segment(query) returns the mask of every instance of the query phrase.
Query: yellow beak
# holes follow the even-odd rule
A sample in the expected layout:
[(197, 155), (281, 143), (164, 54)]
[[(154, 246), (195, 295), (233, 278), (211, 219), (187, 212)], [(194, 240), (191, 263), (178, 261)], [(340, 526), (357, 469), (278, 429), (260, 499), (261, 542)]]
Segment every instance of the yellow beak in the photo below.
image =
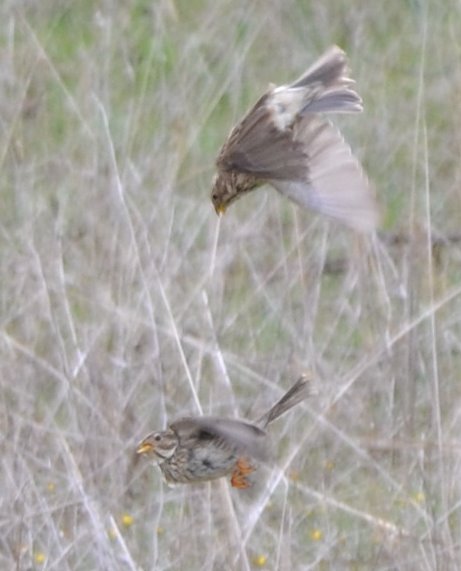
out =
[(152, 444), (145, 442), (143, 442), (139, 444), (136, 450), (136, 453), (139, 454), (143, 454), (147, 453), (152, 452), (154, 448)]
[(220, 205), (215, 205), (215, 210), (217, 215), (221, 217), (225, 212), (226, 210), (226, 206), (223, 204), (218, 204)]

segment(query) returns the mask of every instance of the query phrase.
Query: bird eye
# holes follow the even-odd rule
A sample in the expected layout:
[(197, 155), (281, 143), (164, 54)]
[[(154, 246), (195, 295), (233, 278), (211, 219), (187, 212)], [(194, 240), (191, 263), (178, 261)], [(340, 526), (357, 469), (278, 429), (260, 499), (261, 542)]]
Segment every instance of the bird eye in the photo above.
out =
[(160, 434), (156, 434), (154, 437), (154, 439), (157, 443), (158, 442), (162, 439), (161, 438)]
[(213, 201), (217, 201), (218, 199), (218, 195), (217, 193), (213, 193), (212, 195), (212, 199)]

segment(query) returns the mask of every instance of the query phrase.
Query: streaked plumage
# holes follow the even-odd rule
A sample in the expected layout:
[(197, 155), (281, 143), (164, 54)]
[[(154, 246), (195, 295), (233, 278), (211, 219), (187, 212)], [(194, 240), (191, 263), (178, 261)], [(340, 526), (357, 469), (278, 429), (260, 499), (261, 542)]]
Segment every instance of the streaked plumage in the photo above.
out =
[(346, 54), (334, 45), (297, 80), (289, 85), (272, 88), (263, 95), (231, 132), (217, 159), (217, 174), (214, 181), (211, 197), (217, 213), (222, 214), (231, 203), (244, 194), (267, 183), (296, 203), (336, 219), (357, 230), (367, 232), (374, 230), (378, 222), (378, 212), (374, 197), (360, 164), (338, 130), (323, 115), (327, 113), (352, 113), (362, 111), (362, 102), (359, 96), (352, 88), (354, 81), (347, 76)]
[(210, 416), (182, 418), (170, 424), (167, 430), (150, 434), (137, 446), (137, 453), (145, 455), (159, 465), (167, 482), (172, 483), (191, 483), (212, 480), (232, 473), (231, 483), (234, 487), (243, 488), (248, 486), (246, 476), (254, 470), (250, 460), (267, 461), (270, 457), (270, 447), (266, 427), (285, 412), (312, 394), (311, 380), (304, 374), (287, 393), (266, 413), (254, 423), (242, 420)]

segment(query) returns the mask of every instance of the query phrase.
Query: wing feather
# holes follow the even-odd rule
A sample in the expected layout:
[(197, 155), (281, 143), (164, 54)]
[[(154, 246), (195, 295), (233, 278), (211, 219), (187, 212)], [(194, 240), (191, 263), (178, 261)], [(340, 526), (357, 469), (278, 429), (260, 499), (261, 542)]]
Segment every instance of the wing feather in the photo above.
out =
[(378, 223), (379, 215), (374, 196), (359, 162), (353, 155), (350, 148), (336, 128), (327, 121), (315, 116), (305, 116), (297, 129), (295, 136), (297, 140), (303, 142), (304, 149), (309, 158), (309, 174), (304, 180), (282, 181), (268, 181), (280, 192), (298, 204), (339, 220), (353, 228), (365, 232), (372, 231)]
[(170, 427), (176, 432), (181, 435), (181, 439), (196, 438), (203, 440), (207, 438), (214, 439), (218, 445), (224, 445), (230, 449), (240, 453), (245, 453), (258, 460), (267, 461), (269, 457), (269, 439), (266, 431), (250, 423), (236, 419), (229, 419), (212, 416), (202, 416), (204, 417), (183, 418), (171, 424)]
[(289, 180), (295, 178), (303, 178), (306, 174), (306, 157), (303, 152), (302, 145), (293, 139), (293, 133), (291, 129), (279, 130), (273, 119), (273, 111), (267, 104), (269, 93), (261, 98), (238, 125), (232, 131), (217, 160), (217, 166), (219, 170), (228, 171), (234, 170), (244, 173), (251, 174), (263, 179)]

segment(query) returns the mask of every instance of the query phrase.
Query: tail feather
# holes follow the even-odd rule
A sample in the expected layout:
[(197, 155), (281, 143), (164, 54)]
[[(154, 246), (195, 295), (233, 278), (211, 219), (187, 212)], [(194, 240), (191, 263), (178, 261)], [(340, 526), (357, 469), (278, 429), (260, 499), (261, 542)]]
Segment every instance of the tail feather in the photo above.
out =
[(308, 113), (348, 113), (361, 112), (363, 108), (361, 98), (352, 87), (355, 83), (348, 75), (346, 55), (339, 47), (333, 46), (297, 80), (291, 84), (277, 87), (271, 91), (266, 102), (267, 106), (273, 110), (274, 120), (278, 128), (282, 130), (290, 127)]
[(330, 112), (343, 113), (360, 112), (363, 110), (362, 101), (358, 94), (354, 91), (350, 89), (341, 87), (320, 94), (318, 98), (309, 98), (305, 105), (301, 109), (297, 115), (300, 116), (306, 113), (326, 113)]
[(257, 424), (258, 425), (264, 428), (297, 404), (315, 393), (312, 380), (308, 375), (303, 374), (293, 386), (282, 397), (270, 410), (258, 419)]
[(353, 80), (347, 77), (347, 61), (345, 52), (337, 46), (332, 46), (300, 77), (289, 86), (291, 88), (296, 88), (309, 86), (313, 84), (318, 83), (326, 87), (336, 84), (340, 84), (345, 86), (353, 84)]

